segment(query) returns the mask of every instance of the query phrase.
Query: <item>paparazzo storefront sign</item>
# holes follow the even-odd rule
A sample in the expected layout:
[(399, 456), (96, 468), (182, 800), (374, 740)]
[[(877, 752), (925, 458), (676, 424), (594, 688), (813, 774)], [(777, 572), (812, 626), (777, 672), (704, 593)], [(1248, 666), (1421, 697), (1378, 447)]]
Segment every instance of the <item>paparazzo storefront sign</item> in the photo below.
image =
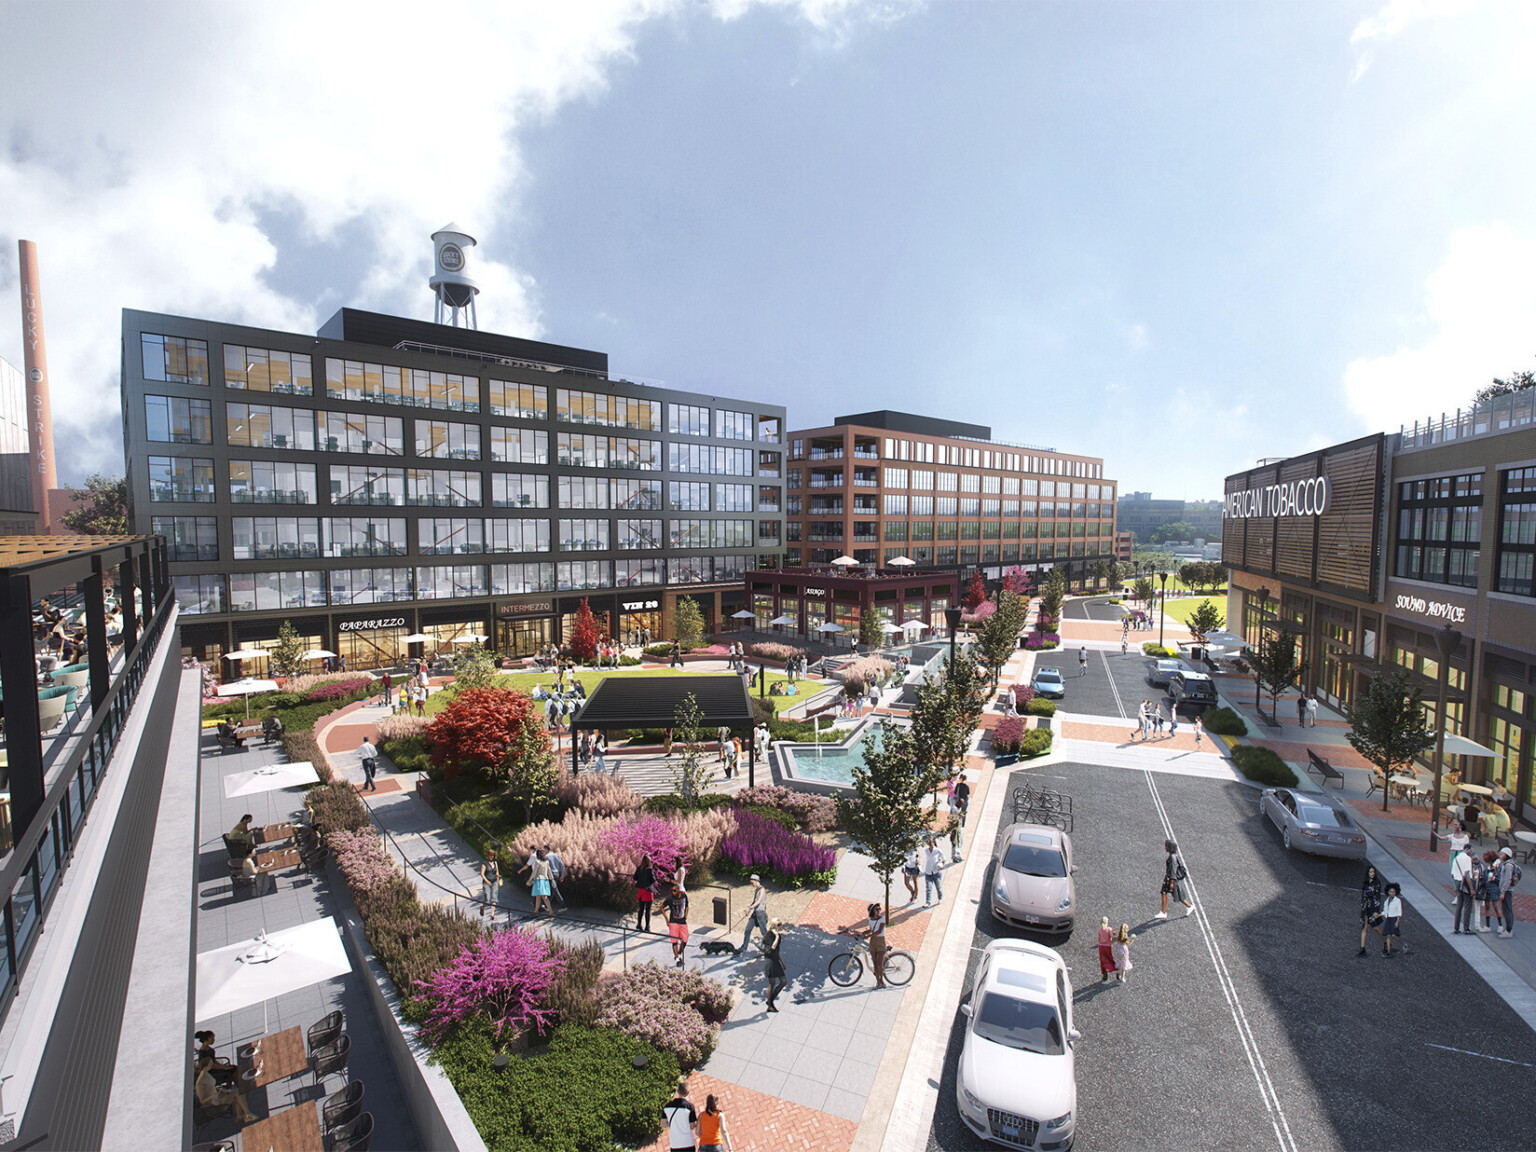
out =
[(343, 621), (337, 625), (338, 632), (343, 633), (378, 630), (383, 629), (402, 628), (406, 626), (406, 617), (402, 617), (388, 617), (369, 619)]

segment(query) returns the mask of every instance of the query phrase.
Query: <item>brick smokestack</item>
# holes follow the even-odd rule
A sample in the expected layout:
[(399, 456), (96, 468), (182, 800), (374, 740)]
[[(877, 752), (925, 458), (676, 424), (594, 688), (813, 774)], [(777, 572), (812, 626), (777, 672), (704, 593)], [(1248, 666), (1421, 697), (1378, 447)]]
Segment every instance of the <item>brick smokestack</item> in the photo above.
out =
[(37, 532), (44, 535), (51, 532), (48, 508), (48, 492), (58, 487), (54, 449), (49, 382), (42, 311), (41, 289), (36, 244), (27, 240), (19, 240), (25, 378), (29, 423), (31, 484), (34, 507), (38, 511)]

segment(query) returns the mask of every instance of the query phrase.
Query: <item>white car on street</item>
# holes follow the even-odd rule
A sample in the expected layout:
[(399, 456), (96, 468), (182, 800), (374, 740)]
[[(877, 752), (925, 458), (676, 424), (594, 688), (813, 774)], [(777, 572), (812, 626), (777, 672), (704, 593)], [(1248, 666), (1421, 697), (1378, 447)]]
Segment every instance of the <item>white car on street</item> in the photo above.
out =
[(1048, 947), (1025, 940), (1002, 939), (988, 945), (979, 964), (970, 998), (960, 1009), (968, 1019), (958, 1068), (956, 1094), (958, 1109), (966, 1125), (979, 1137), (1003, 1146), (1042, 1152), (1064, 1152), (1072, 1147), (1075, 1131), (1076, 1088), (1073, 1044), (1079, 1035), (1072, 1026), (1072, 986), (1062, 957)]

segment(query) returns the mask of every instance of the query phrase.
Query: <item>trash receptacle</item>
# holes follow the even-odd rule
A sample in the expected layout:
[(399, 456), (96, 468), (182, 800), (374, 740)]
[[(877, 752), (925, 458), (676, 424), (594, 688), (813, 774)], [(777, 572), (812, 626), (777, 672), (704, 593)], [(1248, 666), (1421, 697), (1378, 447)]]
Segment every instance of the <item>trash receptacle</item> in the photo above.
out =
[(728, 913), (728, 898), (723, 896), (715, 896), (713, 900), (713, 924), (721, 926), (728, 926), (729, 922)]

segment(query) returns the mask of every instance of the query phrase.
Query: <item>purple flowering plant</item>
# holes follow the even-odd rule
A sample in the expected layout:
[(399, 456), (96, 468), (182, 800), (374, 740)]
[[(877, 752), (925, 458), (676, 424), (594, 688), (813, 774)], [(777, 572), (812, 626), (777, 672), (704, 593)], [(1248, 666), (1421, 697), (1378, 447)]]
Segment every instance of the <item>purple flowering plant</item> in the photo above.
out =
[(434, 1045), (448, 1028), (485, 1013), (494, 1024), (498, 1039), (509, 1029), (516, 1033), (531, 1025), (542, 1032), (552, 1024), (551, 1010), (545, 1002), (547, 993), (570, 959), (564, 952), (552, 952), (546, 938), (521, 929), (509, 929), (492, 934), (468, 946), (450, 963), (415, 985), (431, 1007), (424, 1028)]
[(835, 872), (836, 854), (833, 849), (820, 847), (808, 836), (785, 828), (782, 824), (749, 809), (738, 809), (736, 831), (722, 842), (720, 854), (721, 864), (728, 869), (743, 872), (763, 871), (786, 884), (796, 885), (807, 882), (822, 882), (823, 875)]
[(638, 860), (643, 855), (649, 855), (654, 870), (661, 876), (672, 876), (680, 863), (687, 863), (689, 859), (687, 844), (680, 828), (675, 822), (653, 816), (640, 816), (613, 824), (598, 835), (600, 846)]

